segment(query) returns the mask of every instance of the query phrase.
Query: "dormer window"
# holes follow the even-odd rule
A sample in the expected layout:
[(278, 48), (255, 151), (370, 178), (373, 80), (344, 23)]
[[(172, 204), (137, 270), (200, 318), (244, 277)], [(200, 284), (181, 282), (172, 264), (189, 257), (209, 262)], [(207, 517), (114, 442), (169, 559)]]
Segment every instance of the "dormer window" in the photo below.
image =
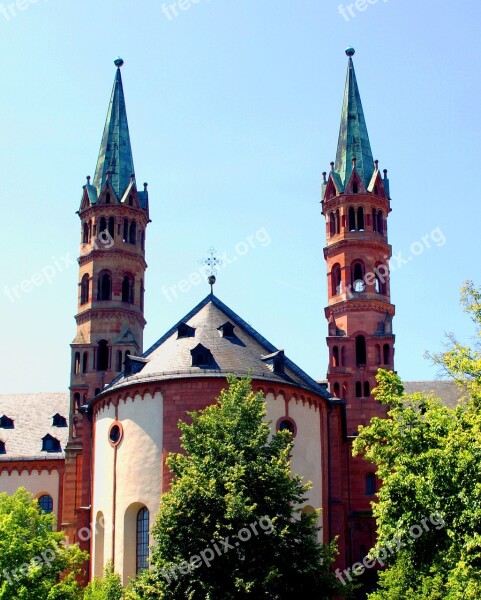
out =
[(221, 336), (221, 337), (228, 338), (234, 338), (235, 336), (234, 332), (235, 326), (230, 322), (226, 322), (226, 323), (219, 327), (218, 330)]
[(59, 413), (58, 413), (53, 416), (53, 421), (52, 426), (57, 427), (67, 427), (67, 421), (65, 417), (60, 415)]
[(13, 429), (14, 427), (14, 421), (6, 416), (7, 415), (3, 415), (0, 419), (0, 428), (9, 429)]
[(6, 454), (6, 449), (5, 442), (1, 440), (0, 441), (0, 455), (2, 455)]
[(60, 441), (49, 434), (47, 434), (42, 440), (42, 452), (57, 453), (61, 452), (61, 448)]
[(191, 350), (192, 360), (192, 367), (199, 367), (203, 368), (208, 367), (214, 367), (214, 359), (212, 354), (210, 350), (201, 344), (200, 344)]
[(262, 357), (262, 359), (273, 373), (280, 375), (284, 375), (285, 371), (285, 356), (283, 350), (280, 350), (272, 354)]
[(184, 338), (195, 337), (195, 328), (191, 327), (185, 323), (181, 323), (178, 327), (177, 329), (178, 335), (178, 339)]
[(125, 364), (124, 368), (125, 376), (131, 376), (136, 374), (140, 372), (148, 361), (147, 359), (129, 354), (125, 358)]

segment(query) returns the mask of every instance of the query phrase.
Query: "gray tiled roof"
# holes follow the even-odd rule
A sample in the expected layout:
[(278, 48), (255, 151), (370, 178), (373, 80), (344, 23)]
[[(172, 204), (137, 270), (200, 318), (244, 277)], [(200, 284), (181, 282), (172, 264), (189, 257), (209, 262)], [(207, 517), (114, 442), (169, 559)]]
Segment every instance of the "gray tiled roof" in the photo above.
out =
[[(66, 418), (68, 424), (69, 412), (69, 392), (61, 393), (7, 394), (0, 394), (0, 418), (4, 415), (14, 420), (14, 429), (8, 429), (0, 428), (0, 440), (5, 442), (6, 454), (0, 455), (0, 462), (25, 459), (63, 459), (65, 446), (68, 440), (68, 427), (56, 427), (52, 425), (54, 415), (58, 414)], [(62, 452), (58, 453), (42, 452), (42, 439), (48, 434), (60, 441)]]
[[(266, 357), (280, 351), (213, 295), (209, 295), (187, 315), (142, 355), (148, 360), (138, 373), (127, 377), (123, 373), (108, 386), (105, 391), (140, 382), (185, 377), (224, 377), (230, 372), (241, 376), (250, 372), (252, 378), (281, 383), (291, 383), (329, 399), (330, 395), (326, 390), (285, 356), (285, 370), (283, 374), (274, 373)], [(210, 367), (192, 367), (192, 350), (200, 344), (211, 351), (214, 361)], [(178, 338), (178, 327), (182, 322), (195, 329), (195, 336)], [(234, 327), (235, 338), (222, 337), (218, 329), (227, 322), (231, 322)]]
[(411, 394), (417, 392), (428, 393), (432, 393), (439, 397), (444, 405), (453, 408), (457, 405), (458, 401), (466, 395), (466, 392), (453, 381), (445, 380), (437, 380), (433, 381), (412, 381), (402, 382), (406, 393)]

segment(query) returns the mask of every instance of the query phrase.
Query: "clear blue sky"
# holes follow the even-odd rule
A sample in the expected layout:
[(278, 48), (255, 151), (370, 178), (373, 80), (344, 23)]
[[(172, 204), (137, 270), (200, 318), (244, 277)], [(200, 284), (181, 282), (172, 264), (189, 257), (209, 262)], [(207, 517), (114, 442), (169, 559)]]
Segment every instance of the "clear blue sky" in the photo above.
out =
[[(118, 55), (124, 58), (123, 77), (137, 180), (149, 182), (152, 223), (148, 229), (145, 348), (152, 343), (208, 293), (207, 284), (195, 285), (171, 302), (161, 291), (196, 271), (209, 246), (238, 259), (221, 270), (215, 294), (314, 377), (325, 378), (327, 363), (325, 307), (326, 283), (324, 258), (325, 228), (319, 205), (321, 176), (335, 156), (346, 68), (345, 46), (356, 47), (355, 64), (373, 151), (382, 168), (389, 168), (393, 211), (389, 219), (389, 238), (396, 254), (410, 255), (411, 245), (427, 235), (431, 246), (392, 274), (392, 299), (396, 306), (396, 368), (404, 379), (433, 379), (438, 372), (421, 357), (425, 350), (441, 350), (445, 331), (455, 331), (462, 340), (470, 341), (474, 331), (459, 305), (459, 288), (467, 278), (481, 284), (480, 265), (479, 118), (479, 40), (480, 4), (474, 0), (447, 3), (392, 0), (361, 4), (341, 16), (338, 0), (200, 0), (176, 16), (159, 0), (45, 1), (19, 0), (14, 17), (4, 1), (0, 19), (0, 194), (3, 212), (1, 243), (2, 392), (61, 391), (68, 387), (77, 293), (77, 257), (80, 227), (76, 214), (86, 174), (93, 175)], [(3, 288), (16, 285), (51, 266), (56, 276), (11, 303)], [(437, 247), (431, 232), (441, 230), (445, 244)], [(248, 253), (243, 242), (254, 235)]]

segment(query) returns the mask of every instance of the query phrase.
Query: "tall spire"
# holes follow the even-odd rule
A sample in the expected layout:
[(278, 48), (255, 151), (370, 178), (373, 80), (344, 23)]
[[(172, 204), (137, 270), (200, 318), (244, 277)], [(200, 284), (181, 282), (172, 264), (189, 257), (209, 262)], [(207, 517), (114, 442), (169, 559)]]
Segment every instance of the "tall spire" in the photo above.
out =
[(125, 62), (119, 58), (114, 61), (117, 68), (102, 139), (94, 179), (94, 184), (100, 194), (109, 174), (110, 183), (119, 198), (122, 196), (131, 180), (131, 176), (134, 172), (133, 160), (127, 118), (125, 100), (120, 69)]
[(356, 158), (356, 170), (367, 187), (374, 171), (373, 158), (366, 124), (352, 58), (355, 52), (354, 48), (346, 48), (346, 54), (349, 58), (348, 65), (344, 98), (335, 167), (335, 171), (339, 174), (344, 185), (347, 183), (352, 171), (353, 156)]

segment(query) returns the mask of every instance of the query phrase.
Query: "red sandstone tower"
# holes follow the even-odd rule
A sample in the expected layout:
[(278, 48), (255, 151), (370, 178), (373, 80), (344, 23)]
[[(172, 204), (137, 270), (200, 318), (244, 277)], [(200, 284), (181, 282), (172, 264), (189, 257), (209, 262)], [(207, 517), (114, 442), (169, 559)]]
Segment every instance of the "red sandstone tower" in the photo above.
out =
[(374, 543), (374, 522), (371, 516), (371, 502), (377, 486), (372, 465), (351, 455), (351, 442), (357, 434), (358, 425), (367, 425), (373, 416), (385, 416), (384, 408), (373, 399), (371, 391), (376, 384), (375, 376), (379, 368), (393, 370), (394, 338), (391, 325), (395, 310), (390, 300), (389, 262), (392, 247), (388, 244), (387, 218), (390, 211), (390, 193), (386, 170), (380, 175), (378, 164), (373, 158), (352, 59), (355, 50), (349, 47), (345, 52), (349, 58), (336, 161), (332, 163), (329, 175), (323, 173), (322, 200), (322, 213), (326, 219), (327, 244), (324, 250), (328, 280), (328, 305), (325, 310), (328, 326), (329, 366), (327, 376), (331, 393), (345, 403), (348, 451), (346, 456), (334, 455), (333, 460), (339, 461), (343, 473), (342, 482), (334, 490), (331, 499), (333, 520), (332, 531), (341, 535), (341, 557), (348, 566), (361, 559)]
[(89, 550), (89, 534), (91, 494), (91, 427), (89, 419), (80, 409), (123, 371), (126, 355), (141, 355), (143, 346), (144, 312), (145, 252), (145, 233), (149, 218), (147, 183), (140, 192), (136, 185), (121, 73), (122, 59), (116, 59), (115, 64), (117, 68), (93, 183), (88, 176), (78, 213), (81, 223), (80, 242), (77, 326), (77, 334), (71, 345), (72, 354), (70, 423), (71, 427), (66, 453), (66, 472), (64, 498), (63, 528), (71, 542), (79, 542), (82, 548)]

